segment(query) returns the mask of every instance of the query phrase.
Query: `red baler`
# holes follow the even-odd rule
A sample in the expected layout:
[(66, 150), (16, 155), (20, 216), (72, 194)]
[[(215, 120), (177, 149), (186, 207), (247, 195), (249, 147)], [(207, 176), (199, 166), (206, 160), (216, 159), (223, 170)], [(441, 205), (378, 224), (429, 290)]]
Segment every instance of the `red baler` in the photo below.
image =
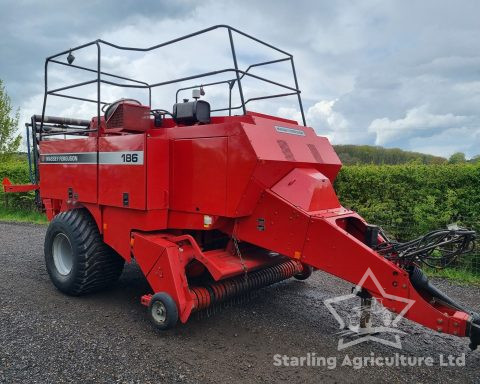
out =
[[(472, 349), (479, 343), (478, 316), (460, 306), (432, 286), (416, 266), (428, 249), (408, 253), (388, 240), (377, 227), (367, 224), (359, 215), (340, 204), (332, 185), (341, 167), (340, 161), (327, 138), (319, 136), (305, 123), (292, 55), (228, 26), (215, 26), (150, 48), (123, 47), (100, 40), (49, 57), (46, 62), (46, 76), (50, 65), (93, 72), (94, 80), (54, 89), (46, 88), (42, 115), (32, 117), (32, 189), (38, 188), (37, 199), (51, 222), (45, 239), (45, 259), (51, 279), (60, 290), (73, 296), (102, 289), (119, 277), (125, 262), (136, 261), (149, 282), (152, 291), (140, 299), (149, 309), (150, 318), (157, 327), (164, 329), (174, 326), (178, 319), (184, 324), (193, 313), (240, 294), (292, 277), (306, 279), (314, 269), (320, 269), (355, 284), (359, 283), (368, 269), (374, 273), (382, 289), (369, 278), (362, 283), (363, 295), (382, 299), (383, 306), (396, 313), (403, 313), (405, 301), (385, 298), (385, 294), (415, 301), (403, 316), (432, 329), (449, 334), (470, 337)], [(218, 29), (227, 30), (234, 67), (154, 84), (118, 76), (101, 70), (101, 48), (106, 45), (121, 50), (151, 51)], [(161, 86), (220, 74), (233, 74), (225, 83), (229, 89), (229, 105), (224, 116), (214, 116), (209, 103), (199, 98), (208, 86), (222, 82), (204, 83), (178, 90), (194, 89), (193, 101), (176, 102), (172, 111), (151, 108), (151, 91)], [(298, 98), (303, 123), (245, 110), (247, 103), (281, 96)], [(53, 117), (45, 115), (45, 105), (53, 95), (97, 104), (97, 115), (88, 120)], [(245, 70), (239, 69), (233, 38), (238, 33), (284, 56), (279, 59), (253, 64)], [(101, 85), (138, 88), (148, 91), (148, 104), (125, 98), (108, 104), (100, 97)], [(252, 73), (257, 67), (281, 62), (290, 63), (295, 86), (287, 86)], [(283, 88), (282, 93), (246, 99), (240, 82), (246, 77)], [(90, 46), (97, 47), (98, 55), (96, 69), (73, 65), (74, 57)], [(97, 99), (90, 100), (63, 91), (97, 83)], [(443, 238), (448, 244), (473, 241), (473, 233), (457, 231)], [(239, 90), (240, 106), (232, 106), (232, 89)]]

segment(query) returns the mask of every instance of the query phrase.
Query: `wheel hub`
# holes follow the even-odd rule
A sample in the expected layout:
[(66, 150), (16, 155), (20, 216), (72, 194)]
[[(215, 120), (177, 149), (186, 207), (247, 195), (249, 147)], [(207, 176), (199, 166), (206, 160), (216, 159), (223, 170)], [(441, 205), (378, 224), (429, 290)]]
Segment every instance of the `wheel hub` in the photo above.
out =
[(152, 316), (156, 322), (160, 323), (164, 323), (166, 320), (166, 308), (164, 304), (158, 301), (152, 304)]
[(72, 247), (68, 238), (64, 233), (58, 233), (54, 238), (52, 247), (53, 259), (55, 266), (57, 270), (60, 275), (64, 276), (68, 275), (71, 271), (73, 267), (73, 252)]

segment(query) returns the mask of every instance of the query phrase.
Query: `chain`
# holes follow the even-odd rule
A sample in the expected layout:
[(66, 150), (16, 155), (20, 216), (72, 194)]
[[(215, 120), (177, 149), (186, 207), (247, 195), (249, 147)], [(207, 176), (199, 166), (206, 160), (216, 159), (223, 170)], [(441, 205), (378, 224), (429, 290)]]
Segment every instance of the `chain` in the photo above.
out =
[(247, 280), (248, 278), (248, 270), (243, 259), (239, 246), (238, 241), (234, 233), (236, 232), (236, 223), (235, 221), (234, 229), (232, 233), (232, 239), (234, 246), (236, 255), (237, 255), (239, 259), (244, 272), (244, 280)]

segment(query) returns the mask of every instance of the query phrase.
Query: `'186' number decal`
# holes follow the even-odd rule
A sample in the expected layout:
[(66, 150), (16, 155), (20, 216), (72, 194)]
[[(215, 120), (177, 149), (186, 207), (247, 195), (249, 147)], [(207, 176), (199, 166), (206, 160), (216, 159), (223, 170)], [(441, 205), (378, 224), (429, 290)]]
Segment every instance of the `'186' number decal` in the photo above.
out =
[(122, 159), (123, 162), (128, 163), (137, 163), (138, 161), (138, 154), (130, 154), (126, 153), (128, 154), (123, 154), (121, 155)]

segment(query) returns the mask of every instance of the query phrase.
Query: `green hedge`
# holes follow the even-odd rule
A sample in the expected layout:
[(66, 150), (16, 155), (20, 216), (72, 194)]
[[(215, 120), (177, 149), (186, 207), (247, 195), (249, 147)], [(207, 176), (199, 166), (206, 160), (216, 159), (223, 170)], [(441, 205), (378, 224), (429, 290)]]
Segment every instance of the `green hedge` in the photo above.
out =
[[(467, 164), (455, 165), (427, 165), (406, 164), (402, 165), (363, 165), (343, 167), (335, 183), (335, 187), (343, 205), (356, 211), (371, 223), (376, 223), (384, 227), (392, 235), (399, 240), (405, 240), (437, 228), (443, 228), (448, 224), (454, 222), (480, 230), (480, 165)], [(7, 176), (14, 183), (28, 183), (28, 163), (16, 160), (0, 163), (0, 180)], [(26, 194), (13, 194), (9, 196), (9, 207), (33, 208), (33, 193)]]
[[(4, 161), (0, 162), (0, 182), (6, 177), (10, 179), (13, 184), (20, 184), (29, 183), (28, 164), (26, 161), (13, 160), (11, 161)], [(8, 194), (8, 203), (2, 187), (0, 190), (0, 197), (3, 205), (7, 202), (9, 208), (16, 208), (26, 210), (32, 210), (35, 208), (34, 201), (35, 192), (22, 193)]]
[(8, 177), (12, 182), (17, 183), (29, 183), (28, 167), (28, 163), (24, 161), (16, 160), (11, 161), (0, 161), (0, 178), (3, 180), (4, 177)]
[(388, 231), (399, 240), (405, 240), (422, 234), (430, 230), (442, 228), (453, 222), (480, 230), (480, 165), (463, 164), (459, 165), (422, 165), (406, 164), (404, 165), (365, 165), (344, 167), (335, 183), (336, 190), (343, 205), (356, 211), (370, 222), (385, 226)]

